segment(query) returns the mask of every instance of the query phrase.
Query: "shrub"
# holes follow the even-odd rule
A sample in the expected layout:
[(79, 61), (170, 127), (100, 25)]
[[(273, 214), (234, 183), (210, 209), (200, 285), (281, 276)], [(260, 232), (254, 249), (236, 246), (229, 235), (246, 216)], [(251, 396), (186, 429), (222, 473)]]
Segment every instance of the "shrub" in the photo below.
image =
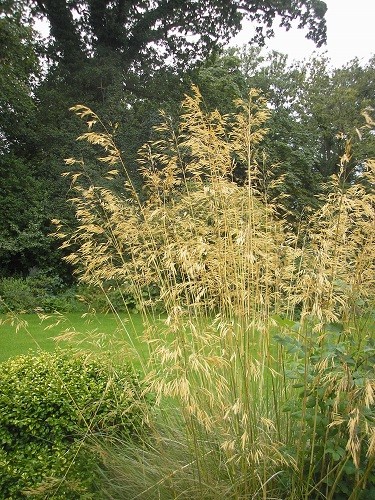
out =
[(53, 354), (27, 355), (14, 358), (0, 365), (0, 467), (2, 472), (0, 478), (0, 498), (22, 498), (25, 491), (32, 490), (36, 496), (67, 499), (81, 497), (90, 498), (97, 485), (96, 467), (99, 458), (87, 443), (87, 438), (99, 435), (110, 437), (132, 438), (140, 433), (143, 421), (143, 411), (147, 405), (146, 401), (141, 395), (141, 384), (136, 374), (129, 368), (111, 369), (108, 363), (84, 356), (72, 357), (68, 353), (58, 352)]
[(10, 311), (26, 313), (33, 313), (37, 308), (49, 313), (57, 310), (61, 312), (75, 311), (79, 305), (78, 301), (75, 297), (75, 287), (67, 287), (59, 276), (49, 274), (48, 271), (38, 271), (33, 271), (27, 278), (18, 277), (0, 278), (0, 313), (4, 313)]
[(119, 287), (106, 284), (106, 285), (102, 287), (92, 286), (84, 284), (79, 284), (76, 296), (83, 308), (93, 310), (100, 313), (105, 313), (110, 311), (123, 312), (136, 310), (136, 303), (134, 297), (128, 290), (126, 286)]
[[(105, 313), (109, 311), (123, 312), (134, 311), (138, 310), (138, 302), (126, 284), (120, 287), (112, 284), (106, 284), (102, 287), (87, 285), (83, 284), (66, 286), (59, 276), (49, 274), (43, 271), (38, 271), (25, 278), (19, 277), (0, 278), (0, 314), (11, 311), (19, 313), (34, 313), (37, 309), (47, 313), (57, 311), (63, 313), (85, 312), (89, 309), (101, 313)], [(142, 299), (152, 298), (156, 299), (159, 295), (159, 289), (154, 285), (145, 288), (142, 292)]]
[(24, 278), (4, 278), (0, 280), (0, 313), (4, 313), (8, 311), (27, 312), (34, 310), (38, 305), (29, 283)]
[(373, 326), (369, 320), (367, 335), (362, 335), (360, 344), (352, 331), (346, 331), (341, 324), (326, 325), (324, 333), (319, 336), (311, 334), (311, 342), (302, 343), (293, 336), (276, 336), (276, 340), (286, 349), (285, 378), (293, 382), (294, 391), (290, 393), (290, 399), (282, 409), (291, 416), (294, 449), (287, 450), (300, 460), (300, 469), (304, 472), (305, 483), (313, 490), (317, 498), (333, 498), (337, 499), (354, 498), (375, 498), (375, 474), (374, 469), (375, 459), (373, 451), (375, 443), (374, 371), (375, 361), (375, 342), (373, 336)]

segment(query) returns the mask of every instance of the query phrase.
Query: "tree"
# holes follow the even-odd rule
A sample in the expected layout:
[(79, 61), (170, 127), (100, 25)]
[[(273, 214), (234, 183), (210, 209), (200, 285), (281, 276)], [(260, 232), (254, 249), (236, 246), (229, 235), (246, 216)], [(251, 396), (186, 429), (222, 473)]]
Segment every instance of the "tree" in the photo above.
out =
[(46, 237), (44, 229), (46, 218), (43, 214), (44, 197), (43, 182), (36, 174), (32, 160), (37, 149), (34, 133), (35, 129), (36, 107), (33, 95), (40, 72), (37, 54), (37, 38), (31, 28), (26, 25), (21, 12), (10, 8), (5, 4), (0, 19), (0, 145), (0, 275), (16, 273), (45, 261), (46, 250), (50, 245)]
[(15, 274), (20, 274), (35, 266), (42, 267), (51, 263), (51, 242), (46, 234), (46, 226), (48, 226), (48, 220), (45, 213), (45, 201), (44, 197), (45, 189), (44, 182), (35, 178), (30, 172), (28, 166), (24, 160), (13, 155), (0, 155), (0, 173), (1, 177), (0, 188), (0, 211), (1, 215), (0, 236), (0, 276)]
[[(69, 183), (60, 177), (64, 169), (63, 159), (76, 154), (75, 138), (80, 132), (81, 123), (76, 122), (67, 109), (78, 103), (84, 103), (97, 111), (104, 119), (119, 123), (118, 142), (125, 155), (127, 166), (136, 178), (136, 158), (138, 148), (149, 138), (152, 125), (158, 121), (158, 110), (163, 107), (175, 113), (200, 63), (240, 29), (242, 18), (253, 19), (258, 42), (272, 35), (272, 22), (278, 16), (286, 29), (294, 18), (309, 29), (308, 35), (319, 45), (325, 41), (325, 3), (319, 0), (275, 0), (271, 2), (262, 0), (187, 0), (2, 0), (3, 12), (0, 16), (0, 82), (4, 91), (0, 97), (0, 133), (3, 139), (0, 167), (3, 172), (1, 189), (4, 196), (3, 202), (0, 264), (4, 272), (26, 273), (31, 266), (46, 265), (45, 256), (53, 254), (47, 238), (50, 218), (74, 221), (66, 199), (69, 195)], [(50, 37), (39, 45), (31, 27), (37, 18), (49, 21)], [(93, 174), (100, 173), (93, 157), (86, 163), (91, 166)], [(39, 72), (38, 57), (43, 57), (43, 75)]]
[(4, 154), (11, 147), (15, 148), (20, 147), (24, 149), (26, 145), (26, 131), (30, 126), (34, 117), (35, 107), (32, 94), (40, 71), (36, 50), (35, 34), (31, 28), (25, 25), (20, 12), (5, 9), (0, 16), (0, 86), (1, 90), (0, 97), (0, 137), (2, 141), (0, 145), (0, 154)]
[[(253, 87), (261, 89), (269, 102), (272, 112), (268, 125), (269, 130), (263, 145), (268, 157), (267, 164), (278, 163), (277, 171), (284, 181), (271, 191), (272, 196), (287, 195), (283, 202), (286, 210), (298, 217), (317, 207), (317, 195), (325, 189), (330, 176), (338, 171), (346, 140), (351, 138), (353, 146), (351, 161), (346, 165), (348, 182), (358, 182), (358, 175), (366, 158), (375, 156), (375, 135), (365, 124), (363, 111), (375, 108), (375, 56), (365, 65), (355, 59), (342, 68), (331, 68), (328, 59), (324, 57), (314, 58), (304, 62), (290, 64), (286, 55), (273, 52), (263, 57), (258, 48), (231, 50), (224, 54), (210, 59), (198, 73), (198, 83), (208, 108), (227, 113), (234, 111), (232, 100), (245, 96), (248, 88)], [(240, 181), (246, 173), (238, 169), (237, 174)]]
[(366, 64), (361, 64), (358, 59), (354, 59), (346, 65), (340, 68), (330, 69), (329, 60), (323, 58), (319, 59), (315, 58), (301, 66), (300, 70), (304, 76), (301, 88), (301, 95), (296, 110), (315, 147), (314, 167), (325, 179), (338, 171), (340, 157), (343, 153), (346, 139), (351, 138), (353, 142), (353, 156), (348, 165), (348, 180), (352, 180), (356, 173), (356, 169), (367, 157), (375, 155), (375, 136), (365, 129), (363, 133), (358, 133), (365, 123), (362, 113), (367, 108), (375, 107), (375, 56)]
[[(168, 67), (170, 72), (174, 73), (189, 70), (199, 61), (203, 60), (215, 49), (219, 48), (241, 29), (241, 21), (246, 17), (254, 22), (257, 41), (263, 43), (265, 38), (273, 35), (272, 24), (279, 15), (281, 25), (288, 29), (294, 19), (299, 19), (300, 27), (308, 26), (308, 37), (314, 40), (318, 46), (325, 42), (326, 36), (325, 14), (327, 5), (321, 0), (284, 0), (280, 1), (248, 0), (190, 0), (186, 1), (176, 0), (75, 0), (29, 0), (34, 15), (45, 18), (49, 21), (51, 30), (49, 53), (54, 60), (64, 64), (72, 74), (84, 63), (91, 65), (95, 60), (108, 61), (121, 68), (126, 90), (140, 94), (161, 70)], [(101, 79), (111, 80), (110, 76), (101, 74)]]
[[(127, 166), (136, 178), (136, 151), (149, 136), (151, 125), (156, 122), (159, 108), (177, 108), (190, 84), (196, 64), (221, 45), (240, 29), (242, 18), (249, 17), (257, 26), (257, 39), (261, 41), (272, 34), (271, 24), (277, 15), (281, 16), (281, 23), (287, 27), (293, 19), (299, 18), (302, 25), (309, 26), (309, 35), (319, 45), (325, 41), (324, 1), (314, 0), (273, 2), (236, 0), (173, 1), (133, 0), (80, 0), (73, 2), (69, 0), (28, 0), (33, 16), (43, 17), (50, 22), (51, 34), (46, 49), (51, 65), (48, 74), (36, 94), (39, 101), (39, 135), (42, 146), (42, 161), (47, 167), (43, 171), (50, 172), (51, 158), (59, 159), (61, 165), (62, 158), (74, 155), (64, 144), (71, 147), (78, 132), (67, 115), (67, 109), (77, 103), (82, 102), (94, 109), (104, 118), (120, 124), (119, 143), (126, 153)], [(58, 185), (57, 192), (62, 192), (56, 177), (52, 183)], [(58, 167), (51, 172), (62, 172)]]

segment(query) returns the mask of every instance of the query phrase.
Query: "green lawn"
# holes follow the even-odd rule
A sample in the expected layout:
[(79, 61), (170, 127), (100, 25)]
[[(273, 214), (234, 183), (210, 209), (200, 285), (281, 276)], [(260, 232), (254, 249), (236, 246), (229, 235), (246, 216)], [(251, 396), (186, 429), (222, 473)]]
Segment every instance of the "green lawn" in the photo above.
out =
[(0, 315), (0, 362), (4, 361), (13, 356), (39, 350), (50, 351), (54, 350), (56, 346), (74, 348), (81, 348), (95, 351), (100, 350), (109, 350), (115, 354), (121, 352), (122, 356), (126, 355), (139, 367), (141, 363), (139, 356), (147, 360), (147, 346), (141, 339), (143, 328), (142, 319), (139, 314), (122, 314), (118, 317), (113, 314), (99, 314), (82, 316), (79, 312), (61, 315), (51, 315), (46, 319), (42, 320), (35, 314), (19, 315), (13, 318)]

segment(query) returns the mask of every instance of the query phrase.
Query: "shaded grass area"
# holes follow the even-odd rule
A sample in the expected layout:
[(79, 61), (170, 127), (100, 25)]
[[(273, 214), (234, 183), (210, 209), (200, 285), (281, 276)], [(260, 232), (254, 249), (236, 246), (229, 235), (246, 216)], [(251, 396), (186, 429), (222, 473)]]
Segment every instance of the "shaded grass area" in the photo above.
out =
[(139, 369), (142, 365), (142, 361), (148, 358), (148, 349), (146, 344), (141, 338), (143, 331), (143, 322), (140, 314), (107, 314), (83, 315), (79, 313), (71, 313), (63, 315), (57, 314), (42, 318), (35, 314), (28, 314), (13, 316), (0, 315), (0, 363), (11, 357), (38, 350), (51, 352), (58, 346), (66, 348), (89, 350), (95, 351), (104, 350), (111, 350), (115, 354), (124, 355)]

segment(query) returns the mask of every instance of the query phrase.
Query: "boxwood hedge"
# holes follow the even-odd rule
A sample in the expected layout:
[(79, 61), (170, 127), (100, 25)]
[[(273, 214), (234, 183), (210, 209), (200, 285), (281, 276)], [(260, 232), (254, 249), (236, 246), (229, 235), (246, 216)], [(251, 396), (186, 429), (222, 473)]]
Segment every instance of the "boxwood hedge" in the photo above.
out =
[(144, 413), (148, 405), (147, 399), (142, 395), (142, 385), (137, 375), (128, 367), (114, 370), (105, 360), (73, 355), (65, 352), (18, 356), (0, 365), (0, 499), (24, 498), (28, 491), (38, 498), (76, 499), (81, 498), (94, 498), (98, 480), (96, 473), (99, 457), (87, 443), (95, 434), (112, 438), (119, 435), (131, 438), (142, 432)]

